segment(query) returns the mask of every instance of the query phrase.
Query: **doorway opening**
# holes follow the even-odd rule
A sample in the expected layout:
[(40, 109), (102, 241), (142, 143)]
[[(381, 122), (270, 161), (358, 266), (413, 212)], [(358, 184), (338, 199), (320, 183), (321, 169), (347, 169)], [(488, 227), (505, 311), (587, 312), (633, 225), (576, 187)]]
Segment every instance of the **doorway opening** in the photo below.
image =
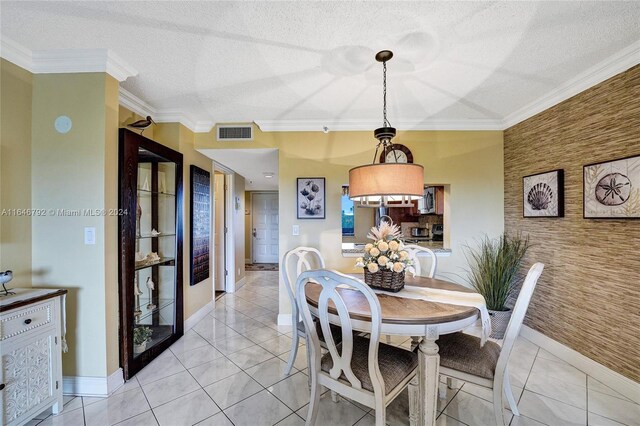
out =
[(225, 205), (226, 192), (225, 175), (218, 171), (214, 171), (214, 228), (213, 232), (214, 238), (214, 248), (215, 264), (214, 269), (215, 273), (214, 282), (214, 291), (216, 298), (226, 291), (226, 278), (227, 274), (226, 265), (226, 232), (227, 226), (226, 222)]

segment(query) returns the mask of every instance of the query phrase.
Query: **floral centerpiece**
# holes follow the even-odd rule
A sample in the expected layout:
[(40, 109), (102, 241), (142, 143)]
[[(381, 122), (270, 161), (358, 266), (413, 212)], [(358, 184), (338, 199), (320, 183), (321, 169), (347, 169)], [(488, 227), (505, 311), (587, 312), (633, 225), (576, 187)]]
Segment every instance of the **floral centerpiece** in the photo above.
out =
[(366, 244), (364, 250), (364, 256), (356, 259), (356, 267), (364, 267), (365, 282), (371, 287), (396, 292), (404, 287), (404, 281), (405, 271), (412, 268), (413, 263), (407, 251), (404, 250), (404, 244), (401, 239), (401, 234), (400, 229), (397, 225), (383, 221), (378, 227), (372, 227), (370, 233), (366, 236), (374, 242)]

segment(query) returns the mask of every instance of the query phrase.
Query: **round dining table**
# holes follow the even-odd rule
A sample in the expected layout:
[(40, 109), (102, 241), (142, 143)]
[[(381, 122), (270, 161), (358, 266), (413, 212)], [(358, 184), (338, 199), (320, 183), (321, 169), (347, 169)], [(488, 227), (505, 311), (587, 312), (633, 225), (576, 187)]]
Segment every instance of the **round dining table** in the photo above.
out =
[[(422, 338), (418, 346), (419, 366), (418, 376), (419, 384), (419, 401), (409, 401), (411, 407), (416, 407), (417, 418), (409, 418), (412, 425), (434, 426), (436, 420), (439, 376), (439, 356), (436, 341), (440, 335), (461, 331), (475, 323), (479, 316), (479, 311), (474, 307), (464, 306), (399, 297), (395, 292), (377, 293), (381, 308), (381, 334), (406, 336), (412, 337), (415, 344)], [(367, 300), (360, 292), (346, 288), (337, 288), (349, 312), (354, 329), (361, 332), (370, 332), (371, 316)], [(413, 277), (406, 275), (405, 285), (466, 292), (474, 291), (461, 285), (438, 279), (423, 277)], [(305, 286), (305, 295), (312, 314), (317, 314), (318, 299), (321, 291), (321, 285), (312, 282)], [(329, 321), (340, 326), (340, 320), (334, 307), (330, 303), (329, 310)], [(362, 279), (362, 274), (352, 274), (357, 278)]]

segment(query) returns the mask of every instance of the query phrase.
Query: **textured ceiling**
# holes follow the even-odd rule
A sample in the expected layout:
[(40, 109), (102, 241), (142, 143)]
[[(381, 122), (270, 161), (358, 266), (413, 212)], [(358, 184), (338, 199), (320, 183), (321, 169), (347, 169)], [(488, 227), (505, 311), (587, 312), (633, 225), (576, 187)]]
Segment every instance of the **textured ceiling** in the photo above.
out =
[[(199, 151), (221, 164), (241, 175), (245, 178), (245, 190), (249, 191), (268, 190), (278, 190), (278, 150), (269, 148), (254, 148), (250, 149), (202, 149)], [(272, 178), (266, 178), (264, 173), (269, 173), (273, 174)]]
[(332, 122), (381, 119), (381, 66), (373, 60), (376, 50), (393, 49), (395, 56), (388, 66), (389, 121), (424, 120), (502, 119), (640, 39), (640, 2), (631, 2), (309, 2), (2, 2), (1, 33), (30, 49), (109, 48), (140, 72), (121, 86), (157, 109), (178, 110), (197, 121), (244, 122), (267, 120), (315, 120)]

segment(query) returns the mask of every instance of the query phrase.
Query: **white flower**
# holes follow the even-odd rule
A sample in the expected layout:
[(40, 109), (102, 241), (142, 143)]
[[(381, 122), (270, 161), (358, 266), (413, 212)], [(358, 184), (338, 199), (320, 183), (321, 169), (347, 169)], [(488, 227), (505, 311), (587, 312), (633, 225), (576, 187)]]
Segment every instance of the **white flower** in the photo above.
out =
[(402, 263), (398, 262), (395, 262), (393, 266), (393, 271), (399, 273), (403, 271), (404, 270), (404, 266)]
[(370, 255), (374, 257), (378, 257), (376, 256), (380, 255), (380, 249), (379, 251), (376, 247), (372, 247), (369, 252)]
[(377, 263), (369, 263), (367, 266), (369, 272), (374, 273), (378, 272), (379, 268)]
[(378, 259), (378, 263), (380, 266), (384, 266), (388, 263), (389, 259), (385, 256), (380, 256)]
[(399, 244), (399, 250), (403, 250), (405, 248), (405, 244), (401, 241)]
[(365, 245), (364, 249), (366, 253), (369, 253), (372, 248), (373, 248), (373, 244), (369, 243)]
[(386, 264), (386, 268), (390, 270), (394, 269), (393, 268), (394, 263), (393, 262), (389, 262)]
[(389, 258), (393, 260), (397, 260), (399, 257), (399, 255), (395, 252), (391, 254), (390, 253)]
[(364, 267), (364, 262), (362, 257), (360, 257), (356, 259), (356, 263), (355, 266), (358, 267)]
[(379, 243), (377, 247), (380, 251), (384, 253), (384, 252), (388, 251), (389, 247), (389, 244), (383, 241)]
[(397, 251), (399, 249), (399, 245), (401, 245), (396, 241), (392, 241), (388, 243), (388, 245), (389, 249), (393, 251)]

